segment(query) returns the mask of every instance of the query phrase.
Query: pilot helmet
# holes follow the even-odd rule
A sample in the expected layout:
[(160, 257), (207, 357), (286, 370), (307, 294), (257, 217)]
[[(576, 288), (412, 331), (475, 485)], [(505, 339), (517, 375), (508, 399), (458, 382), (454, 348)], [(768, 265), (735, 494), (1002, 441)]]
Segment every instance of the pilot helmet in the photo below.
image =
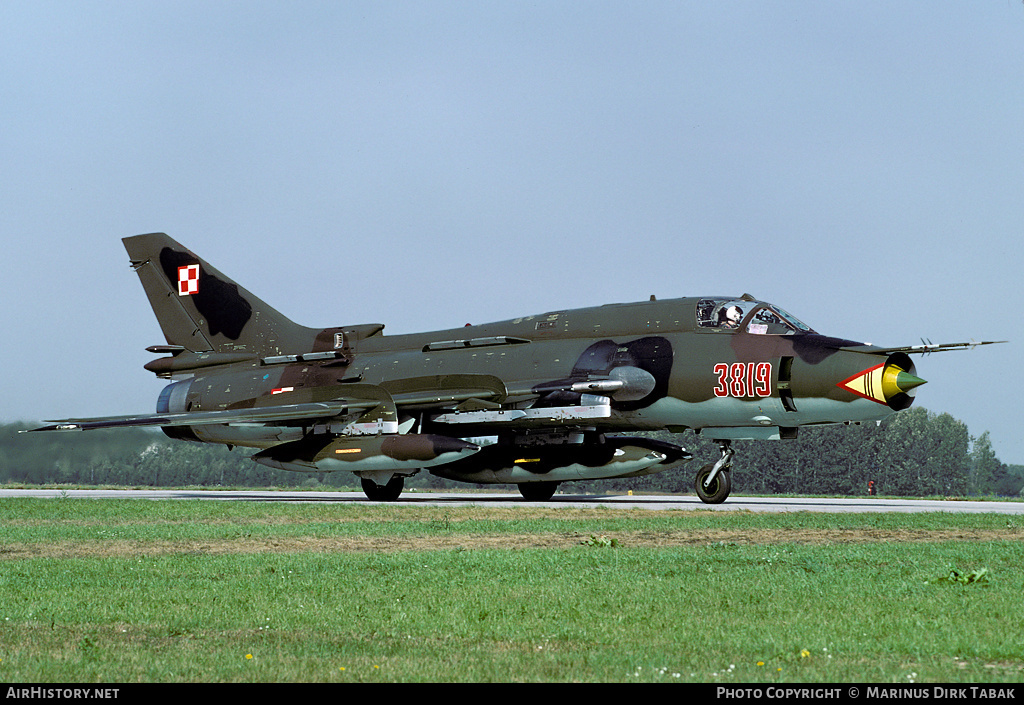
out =
[(738, 325), (742, 319), (742, 311), (738, 306), (732, 305), (725, 310), (725, 317), (726, 321)]

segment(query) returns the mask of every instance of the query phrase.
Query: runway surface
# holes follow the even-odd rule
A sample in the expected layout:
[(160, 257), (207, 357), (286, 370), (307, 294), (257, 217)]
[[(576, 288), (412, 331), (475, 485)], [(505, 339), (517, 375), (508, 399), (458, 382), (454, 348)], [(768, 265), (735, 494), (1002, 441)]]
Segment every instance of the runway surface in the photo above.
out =
[[(931, 500), (869, 497), (859, 498), (809, 498), (733, 496), (721, 505), (706, 505), (693, 495), (594, 495), (556, 494), (551, 500), (543, 502), (528, 502), (515, 492), (419, 492), (406, 490), (395, 505), (452, 506), (485, 505), (491, 506), (604, 507), (621, 509), (747, 511), (777, 513), (787, 512), (870, 513), (888, 512), (921, 513), (925, 512), (986, 513), (1013, 515), (1024, 515), (1024, 502), (999, 501)], [(0, 499), (9, 497), (176, 500), (371, 504), (361, 492), (342, 492), (239, 490), (45, 489), (0, 489)]]

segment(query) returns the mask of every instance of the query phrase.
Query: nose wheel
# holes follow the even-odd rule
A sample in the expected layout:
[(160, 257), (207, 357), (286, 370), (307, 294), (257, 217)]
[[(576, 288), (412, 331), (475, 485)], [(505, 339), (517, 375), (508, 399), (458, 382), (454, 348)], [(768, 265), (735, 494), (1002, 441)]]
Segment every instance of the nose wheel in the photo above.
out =
[(695, 489), (698, 496), (704, 503), (717, 504), (724, 502), (731, 492), (731, 481), (730, 474), (731, 462), (735, 452), (732, 448), (730, 441), (720, 441), (719, 445), (722, 455), (718, 461), (703, 466), (697, 473), (695, 481)]

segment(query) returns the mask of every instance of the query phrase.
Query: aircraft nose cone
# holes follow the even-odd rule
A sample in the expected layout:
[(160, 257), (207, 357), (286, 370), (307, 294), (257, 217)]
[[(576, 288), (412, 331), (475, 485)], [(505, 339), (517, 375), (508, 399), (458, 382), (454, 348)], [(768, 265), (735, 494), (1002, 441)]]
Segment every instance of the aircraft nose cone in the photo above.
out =
[(885, 366), (882, 376), (882, 389), (885, 399), (888, 400), (900, 394), (906, 394), (911, 390), (927, 382), (924, 380), (894, 364), (890, 363)]
[(895, 383), (897, 388), (903, 392), (907, 392), (917, 387), (927, 383), (927, 381), (907, 372), (901, 371), (896, 377)]
[(889, 358), (886, 362), (862, 371), (837, 385), (858, 396), (889, 406), (895, 410), (907, 408), (913, 401), (913, 390), (927, 382), (916, 376), (912, 362), (905, 355), (901, 358), (894, 356)]

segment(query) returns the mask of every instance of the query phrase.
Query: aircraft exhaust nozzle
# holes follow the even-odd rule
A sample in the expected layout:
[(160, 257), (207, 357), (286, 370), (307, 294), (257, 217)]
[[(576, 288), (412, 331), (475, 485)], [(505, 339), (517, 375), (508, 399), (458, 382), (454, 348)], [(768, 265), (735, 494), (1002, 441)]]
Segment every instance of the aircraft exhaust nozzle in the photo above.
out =
[(889, 356), (885, 362), (858, 373), (836, 385), (859, 396), (888, 406), (897, 411), (908, 408), (913, 402), (915, 389), (927, 382), (916, 376), (914, 364), (907, 354), (898, 352)]

